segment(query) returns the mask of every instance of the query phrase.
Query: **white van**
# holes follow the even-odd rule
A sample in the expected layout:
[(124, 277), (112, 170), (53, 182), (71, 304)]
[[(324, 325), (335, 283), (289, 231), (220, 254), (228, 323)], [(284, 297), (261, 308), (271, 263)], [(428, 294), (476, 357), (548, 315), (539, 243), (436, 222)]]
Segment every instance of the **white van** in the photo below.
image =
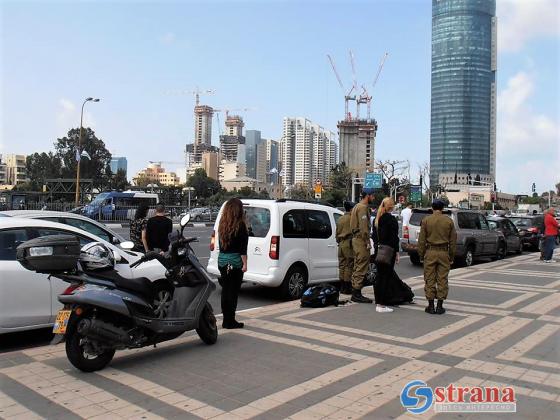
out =
[[(336, 230), (336, 222), (343, 212), (335, 208), (325, 205), (286, 199), (274, 200), (259, 200), (243, 199), (249, 233), (247, 271), (244, 276), (245, 281), (269, 287), (280, 287), (284, 298), (295, 299), (301, 296), (308, 283), (338, 281), (338, 250), (335, 236)], [(221, 208), (214, 227), (210, 246), (211, 252), (207, 268), (208, 272), (219, 277), (218, 261), (219, 247), (218, 228), (223, 210)]]

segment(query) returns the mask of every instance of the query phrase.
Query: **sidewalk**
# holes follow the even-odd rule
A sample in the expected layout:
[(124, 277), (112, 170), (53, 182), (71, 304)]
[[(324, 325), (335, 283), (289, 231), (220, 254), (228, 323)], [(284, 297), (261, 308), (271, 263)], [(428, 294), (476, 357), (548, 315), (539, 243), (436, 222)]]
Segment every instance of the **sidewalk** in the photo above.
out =
[[(247, 324), (244, 330), (221, 330), (217, 345), (207, 347), (194, 335), (187, 335), (154, 348), (120, 352), (106, 370), (92, 374), (84, 374), (74, 369), (66, 359), (63, 346), (43, 347), (0, 355), (0, 418), (121, 418), (154, 419), (158, 418), (281, 419), (432, 418), (560, 418), (560, 412), (560, 263), (546, 264), (538, 261), (538, 253), (452, 271), (447, 314), (440, 316), (424, 314), (423, 282), (421, 278), (407, 279), (417, 296), (417, 305), (402, 306), (389, 315), (376, 313), (373, 305), (354, 304), (318, 309), (300, 309), (298, 302), (289, 302), (241, 313), (240, 318)], [(399, 399), (403, 385), (414, 379), (423, 380), (431, 386), (446, 386), (450, 383), (467, 386), (483, 385), (514, 386), (517, 398), (517, 414), (438, 414), (432, 408), (421, 416), (407, 414)]]

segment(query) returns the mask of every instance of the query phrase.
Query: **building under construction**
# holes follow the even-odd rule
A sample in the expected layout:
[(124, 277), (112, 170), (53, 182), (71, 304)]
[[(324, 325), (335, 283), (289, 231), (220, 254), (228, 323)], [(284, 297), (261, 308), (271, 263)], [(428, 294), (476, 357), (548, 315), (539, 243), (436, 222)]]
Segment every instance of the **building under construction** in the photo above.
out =
[(375, 159), (375, 140), (377, 129), (377, 123), (375, 119), (353, 119), (355, 120), (346, 119), (338, 122), (337, 126), (339, 131), (340, 153), (340, 162), (344, 162), (351, 171), (354, 177), (363, 177), (366, 172), (373, 171)]

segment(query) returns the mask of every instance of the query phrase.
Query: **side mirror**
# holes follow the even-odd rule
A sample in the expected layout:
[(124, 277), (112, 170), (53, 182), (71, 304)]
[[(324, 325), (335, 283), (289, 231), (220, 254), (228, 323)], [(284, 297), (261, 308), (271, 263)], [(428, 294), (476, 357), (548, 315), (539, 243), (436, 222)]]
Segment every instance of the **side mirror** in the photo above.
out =
[(125, 242), (121, 242), (119, 245), (122, 249), (129, 250), (133, 249), (134, 247), (134, 243), (131, 241), (123, 241)]
[(191, 218), (190, 214), (188, 212), (186, 215), (181, 218), (180, 222), (180, 226), (183, 228), (188, 224)]
[(113, 237), (112, 239), (112, 243), (115, 245), (119, 245), (121, 243), (119, 239), (117, 237)]

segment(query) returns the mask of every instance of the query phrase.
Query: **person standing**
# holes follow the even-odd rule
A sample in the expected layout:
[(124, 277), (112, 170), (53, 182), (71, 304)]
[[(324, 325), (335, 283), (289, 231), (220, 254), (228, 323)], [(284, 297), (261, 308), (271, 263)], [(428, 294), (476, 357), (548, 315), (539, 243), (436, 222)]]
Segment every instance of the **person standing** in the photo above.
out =
[(242, 201), (237, 198), (232, 198), (226, 202), (224, 206), (218, 228), (219, 246), (218, 267), (221, 275), (222, 283), (221, 305), (223, 316), (223, 328), (229, 329), (244, 328), (244, 323), (236, 321), (235, 316), (237, 305), (239, 292), (244, 274), (247, 270), (247, 259), (248, 233)]
[(338, 244), (339, 277), (340, 283), (340, 292), (344, 294), (352, 294), (352, 276), (354, 261), (354, 256), (352, 248), (352, 232), (350, 226), (350, 219), (352, 208), (354, 207), (354, 203), (349, 201), (344, 201), (345, 214), (338, 219), (336, 226), (336, 240)]
[(353, 207), (350, 219), (350, 224), (352, 235), (352, 247), (354, 255), (354, 266), (352, 276), (352, 295), (351, 300), (358, 303), (372, 303), (372, 300), (362, 295), (363, 282), (369, 268), (371, 243), (370, 242), (370, 212), (369, 205), (374, 198), (374, 189), (364, 189), (361, 194), (361, 201)]
[[(428, 305), (425, 310), (428, 314), (444, 314), (443, 301), (447, 298), (448, 292), (448, 276), (451, 264), (454, 260), (456, 249), (456, 233), (454, 224), (452, 219), (442, 213), (445, 204), (439, 200), (435, 200), (432, 204), (433, 214), (424, 218), (421, 224), (421, 228), (418, 243), (418, 254), (424, 261), (425, 294), (428, 301)], [(437, 308), (434, 308), (434, 299), (438, 298)]]
[(142, 252), (148, 249), (146, 233), (146, 228), (148, 219), (147, 218), (148, 211), (149, 209), (147, 205), (141, 204), (138, 208), (135, 213), (134, 219), (130, 225), (130, 238), (134, 245), (133, 251)]
[(545, 231), (544, 232), (545, 239), (544, 240), (544, 263), (551, 263), (556, 261), (552, 259), (555, 246), (555, 242), (558, 235), (558, 230), (559, 226), (558, 222), (555, 217), (555, 210), (552, 208), (550, 208), (545, 215), (544, 220)]
[(157, 203), (155, 210), (155, 215), (148, 220), (146, 225), (145, 234), (146, 239), (145, 248), (147, 245), (146, 252), (149, 251), (163, 252), (167, 251), (170, 243), (168, 235), (172, 232), (173, 228), (172, 221), (165, 214), (165, 207), (163, 203)]
[(402, 225), (404, 231), (404, 228), (409, 226), (410, 219), (412, 214), (412, 204), (409, 203), (406, 208), (402, 210), (401, 214), (402, 220)]

